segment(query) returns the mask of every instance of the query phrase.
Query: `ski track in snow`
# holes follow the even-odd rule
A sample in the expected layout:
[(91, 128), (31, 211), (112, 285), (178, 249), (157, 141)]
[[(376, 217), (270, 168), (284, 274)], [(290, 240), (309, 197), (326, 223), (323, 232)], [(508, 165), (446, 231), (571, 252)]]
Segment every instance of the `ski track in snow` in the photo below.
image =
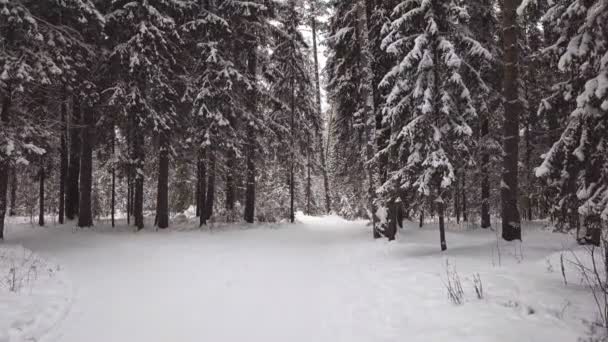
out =
[[(448, 233), (448, 253), (438, 252), (438, 234), (434, 227), (420, 230), (412, 225), (403, 230), (397, 243), (372, 240), (370, 230), (363, 222), (347, 222), (335, 217), (315, 218), (300, 216), (301, 224), (268, 226), (252, 229), (225, 228), (213, 231), (175, 229), (164, 232), (111, 231), (107, 226), (79, 232), (68, 226), (41, 229), (22, 224), (10, 226), (9, 239), (63, 266), (73, 285), (73, 305), (52, 305), (42, 315), (47, 328), (29, 329), (39, 334), (28, 340), (46, 342), (265, 341), (371, 342), (382, 341), (573, 341), (586, 332), (581, 320), (592, 317), (592, 297), (572, 276), (574, 285), (564, 286), (556, 259), (563, 248), (572, 246), (571, 237), (534, 230), (524, 237), (523, 260), (515, 257), (517, 249), (513, 244), (501, 243), (501, 266), (496, 265), (496, 237), (489, 231), (453, 232)], [(466, 302), (459, 307), (448, 302), (444, 284), (446, 259), (456, 268), (462, 281)], [(471, 275), (480, 273), (486, 298), (476, 299)], [(0, 331), (0, 342), (21, 342), (27, 339), (3, 339)], [(554, 271), (548, 271), (548, 262), (553, 262)]]

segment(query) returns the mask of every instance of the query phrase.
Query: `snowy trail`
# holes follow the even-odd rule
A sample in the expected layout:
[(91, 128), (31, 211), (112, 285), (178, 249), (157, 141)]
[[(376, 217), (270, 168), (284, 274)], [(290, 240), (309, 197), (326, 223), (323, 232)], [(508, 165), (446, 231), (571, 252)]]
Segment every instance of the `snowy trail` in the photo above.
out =
[[(76, 296), (70, 313), (54, 332), (42, 341), (76, 342), (257, 341), (337, 341), (352, 342), (399, 341), (406, 337), (408, 341), (576, 341), (580, 327), (570, 321), (562, 321), (537, 304), (553, 299), (548, 297), (530, 299), (525, 293), (532, 292), (537, 283), (523, 281), (517, 277), (531, 271), (528, 267), (513, 273), (493, 268), (487, 256), (480, 263), (480, 250), (493, 242), (490, 234), (474, 234), (465, 240), (458, 234), (447, 235), (453, 249), (451, 256), (462, 268), (463, 285), (471, 302), (456, 307), (447, 301), (442, 279), (445, 256), (437, 252), (435, 230), (405, 232), (419, 234), (414, 240), (387, 245), (386, 241), (372, 241), (367, 227), (362, 223), (348, 223), (336, 218), (316, 219), (307, 217), (305, 223), (281, 229), (265, 228), (246, 230), (237, 229), (214, 232), (187, 231), (151, 232), (74, 232), (66, 227), (45, 230), (24, 228), (12, 234), (19, 243), (63, 265), (74, 284)], [(487, 291), (496, 297), (484, 301), (473, 300), (465, 272), (481, 272), (486, 281)], [(549, 251), (536, 255), (531, 251), (531, 264), (540, 269), (544, 267), (540, 261)], [(559, 288), (559, 275), (551, 274), (546, 282)], [(526, 311), (527, 305), (532, 305), (538, 313), (530, 316)], [(548, 296), (573, 295), (556, 291)], [(578, 320), (578, 311), (572, 310), (572, 316)]]

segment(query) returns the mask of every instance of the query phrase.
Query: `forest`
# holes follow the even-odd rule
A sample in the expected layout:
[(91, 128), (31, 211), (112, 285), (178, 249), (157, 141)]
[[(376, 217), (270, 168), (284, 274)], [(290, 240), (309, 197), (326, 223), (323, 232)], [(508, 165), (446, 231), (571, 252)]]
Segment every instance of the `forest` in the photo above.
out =
[[(234, 0), (60, 1), (1, 0), (0, 5), (0, 97), (2, 101), (0, 147), (0, 238), (6, 215), (39, 216), (40, 226), (50, 214), (60, 223), (77, 218), (78, 227), (92, 226), (96, 218), (123, 216), (138, 229), (144, 228), (144, 216), (154, 215), (157, 228), (169, 228), (171, 217), (193, 206), (202, 226), (209, 220), (260, 222), (293, 219), (298, 209), (308, 214), (336, 213), (348, 218), (366, 218), (373, 222), (373, 236), (394, 239), (401, 221), (438, 218), (444, 248), (444, 220), (451, 217), (485, 228), (500, 224), (504, 240), (521, 239), (521, 221), (550, 218), (560, 231), (576, 230), (579, 240), (599, 244), (601, 227), (608, 218), (608, 40), (608, 6), (604, 0), (478, 0), (238, 1)], [(325, 52), (323, 68), (319, 64), (320, 44)]]
[(608, 0), (0, 0), (0, 341), (150, 341), (444, 341), (608, 341)]

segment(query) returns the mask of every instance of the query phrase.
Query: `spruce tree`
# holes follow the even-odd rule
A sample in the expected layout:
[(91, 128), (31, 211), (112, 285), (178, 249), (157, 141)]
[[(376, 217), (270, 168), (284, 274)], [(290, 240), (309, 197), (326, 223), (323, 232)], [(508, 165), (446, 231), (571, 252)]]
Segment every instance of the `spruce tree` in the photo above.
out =
[(455, 1), (403, 1), (394, 8), (391, 24), (385, 27), (386, 36), (382, 47), (397, 60), (396, 64), (385, 76), (381, 86), (390, 89), (384, 112), (384, 121), (399, 124), (392, 129), (393, 135), (389, 147), (394, 146), (404, 161), (385, 184), (385, 191), (396, 188), (411, 192), (417, 198), (417, 202), (431, 201), (436, 204), (440, 222), (440, 235), (441, 249), (446, 250), (444, 218), (447, 201), (456, 181), (455, 165), (468, 156), (474, 144), (471, 125), (477, 114), (467, 80), (463, 76), (466, 61), (471, 58), (485, 58), (490, 53), (474, 39), (466, 28), (469, 17), (464, 7), (460, 7)]

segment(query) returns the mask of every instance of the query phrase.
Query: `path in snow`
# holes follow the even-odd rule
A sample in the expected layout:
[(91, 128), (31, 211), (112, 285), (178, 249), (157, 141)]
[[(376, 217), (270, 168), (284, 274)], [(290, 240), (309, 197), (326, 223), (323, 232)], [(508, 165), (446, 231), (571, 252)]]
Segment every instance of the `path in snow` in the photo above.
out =
[[(418, 231), (414, 229), (404, 232), (400, 242), (371, 241), (369, 228), (360, 223), (349, 223), (337, 218), (316, 219), (304, 217), (305, 223), (281, 228), (235, 229), (214, 232), (188, 231), (149, 232), (74, 231), (67, 227), (40, 230), (18, 226), (11, 232), (11, 240), (65, 266), (76, 292), (72, 311), (47, 341), (72, 342), (156, 342), (245, 341), (276, 342), (439, 341), (575, 341), (580, 332), (579, 317), (586, 302), (578, 303), (587, 294), (580, 288), (562, 289), (559, 273), (546, 273), (544, 257), (558, 250), (562, 242), (555, 239), (552, 244), (542, 243), (526, 252), (530, 267), (512, 266), (516, 270), (493, 268), (491, 258), (493, 235), (485, 232), (449, 233), (448, 240), (451, 254), (440, 254), (435, 230)], [(462, 306), (450, 305), (442, 282), (443, 266), (447, 255), (459, 266), (468, 302)], [(481, 272), (488, 299), (477, 300), (467, 278), (474, 272)], [(575, 295), (565, 319), (558, 317), (560, 309), (567, 304), (562, 298)], [(508, 249), (502, 261), (508, 263)], [(528, 277), (543, 272), (540, 278)]]

